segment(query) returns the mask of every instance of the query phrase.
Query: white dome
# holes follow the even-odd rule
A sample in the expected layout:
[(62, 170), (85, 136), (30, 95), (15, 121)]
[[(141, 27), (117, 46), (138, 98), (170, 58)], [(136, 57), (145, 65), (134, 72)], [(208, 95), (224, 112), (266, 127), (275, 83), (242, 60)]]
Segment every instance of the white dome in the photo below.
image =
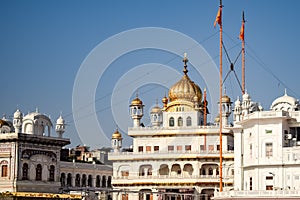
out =
[(239, 97), (237, 97), (237, 100), (235, 102), (235, 106), (241, 106), (241, 103)]
[(15, 119), (20, 118), (22, 117), (22, 115), (21, 113), (18, 108), (14, 114), (14, 118), (17, 118)]
[(299, 105), (299, 101), (293, 97), (287, 95), (286, 91), (285, 94), (283, 96), (279, 97), (273, 101), (273, 102), (270, 108), (272, 110), (283, 110), (287, 111), (298, 110)]
[(57, 119), (56, 124), (65, 124), (65, 120), (63, 119), (61, 115), (59, 115), (61, 116)]

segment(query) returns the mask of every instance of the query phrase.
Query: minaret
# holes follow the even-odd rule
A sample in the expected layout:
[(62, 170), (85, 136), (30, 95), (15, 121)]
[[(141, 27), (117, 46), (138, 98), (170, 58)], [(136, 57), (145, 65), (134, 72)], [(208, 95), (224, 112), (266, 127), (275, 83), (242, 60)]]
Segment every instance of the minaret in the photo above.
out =
[(241, 103), (239, 99), (239, 98), (238, 96), (236, 102), (235, 100), (234, 113), (234, 123), (241, 121), (242, 109)]
[(15, 131), (15, 133), (20, 133), (22, 125), (22, 114), (19, 110), (18, 108), (14, 114), (13, 124)]
[(118, 127), (114, 133), (113, 133), (111, 141), (112, 149), (113, 147), (114, 152), (120, 152), (120, 150), (122, 146), (122, 136), (120, 132), (118, 131)]
[(242, 95), (242, 115), (244, 116), (248, 114), (249, 114), (249, 109), (251, 104), (251, 100), (250, 96), (247, 92), (247, 91), (244, 92), (246, 93)]
[(162, 123), (162, 110), (159, 106), (157, 101), (156, 100), (156, 105), (152, 108), (150, 113), (151, 117), (151, 125), (154, 127), (159, 127)]
[(138, 98), (138, 94), (137, 94), (135, 99), (133, 100), (132, 101), (130, 105), (130, 113), (131, 117), (133, 120), (133, 127), (140, 127), (140, 121), (143, 116), (143, 108), (144, 106), (142, 101)]
[(228, 124), (228, 119), (231, 113), (231, 105), (232, 103), (230, 98), (226, 95), (226, 91), (225, 91), (223, 96), (222, 97), (222, 118), (223, 126), (229, 125)]
[(59, 138), (62, 138), (62, 136), (65, 131), (65, 121), (62, 117), (61, 115), (60, 115), (56, 122), (56, 125), (55, 130), (57, 133)]

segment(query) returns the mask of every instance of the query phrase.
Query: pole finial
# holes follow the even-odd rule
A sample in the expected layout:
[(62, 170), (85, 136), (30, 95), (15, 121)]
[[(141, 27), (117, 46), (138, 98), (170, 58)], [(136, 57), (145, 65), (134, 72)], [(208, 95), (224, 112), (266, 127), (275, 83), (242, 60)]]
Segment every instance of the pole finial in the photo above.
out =
[(184, 66), (184, 70), (183, 71), (185, 75), (186, 75), (188, 71), (187, 68), (187, 64), (188, 60), (187, 57), (187, 53), (184, 53), (184, 59), (183, 57)]

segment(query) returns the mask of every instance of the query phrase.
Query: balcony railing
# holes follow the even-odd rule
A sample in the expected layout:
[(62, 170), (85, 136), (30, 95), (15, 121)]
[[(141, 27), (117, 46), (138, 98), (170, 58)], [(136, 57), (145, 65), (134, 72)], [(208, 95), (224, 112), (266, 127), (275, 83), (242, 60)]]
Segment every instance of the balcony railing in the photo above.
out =
[(300, 190), (259, 190), (257, 191), (231, 191), (215, 192), (214, 197), (221, 197), (219, 198), (226, 197), (272, 197), (272, 199), (276, 197), (299, 197), (300, 195)]

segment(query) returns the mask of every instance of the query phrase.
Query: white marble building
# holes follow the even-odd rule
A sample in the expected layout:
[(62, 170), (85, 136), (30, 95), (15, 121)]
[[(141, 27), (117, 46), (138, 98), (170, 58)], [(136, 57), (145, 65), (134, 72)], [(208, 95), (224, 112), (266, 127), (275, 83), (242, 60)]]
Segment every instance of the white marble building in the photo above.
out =
[[(141, 126), (141, 120), (144, 114), (143, 103), (138, 96), (131, 101), (130, 108), (130, 115), (133, 121), (133, 127), (128, 127), (128, 135), (132, 137), (133, 141), (133, 152), (121, 152), (122, 142), (122, 136), (117, 130), (112, 137), (112, 146), (115, 151), (109, 154), (109, 158), (113, 163), (113, 174), (112, 185), (114, 190), (121, 191), (114, 194), (114, 200), (157, 199), (176, 199), (179, 197), (182, 199), (209, 199), (213, 194), (216, 187), (219, 187), (219, 150), (220, 146), (219, 137), (219, 128), (218, 123), (206, 123), (206, 116), (208, 112), (206, 99), (199, 86), (188, 77), (187, 60), (185, 56), (184, 61), (184, 74), (182, 78), (169, 89), (168, 97), (162, 99), (163, 106), (161, 108), (158, 104), (152, 108), (150, 115), (151, 121), (151, 125), (147, 127)], [(234, 172), (233, 167), (233, 135), (231, 130), (223, 129), (222, 145), (223, 157), (223, 177), (226, 189), (233, 188), (233, 178)], [(229, 97), (225, 95), (222, 100), (223, 106), (223, 119), (226, 123), (231, 111), (231, 102)]]
[[(243, 113), (240, 109), (244, 106), (238, 99), (235, 103), (234, 114), (235, 118), (234, 127), (230, 128), (234, 133), (235, 141), (235, 147), (234, 154), (235, 160), (234, 190), (220, 193), (216, 193), (216, 199), (246, 199), (269, 198), (287, 199), (300, 197), (300, 110), (299, 112), (300, 105), (298, 100), (290, 96), (289, 97), (285, 91), (284, 95), (274, 100), (269, 111), (258, 110), (258, 111), (250, 109)], [(251, 103), (249, 94), (244, 94), (242, 98), (244, 103), (247, 99)]]

